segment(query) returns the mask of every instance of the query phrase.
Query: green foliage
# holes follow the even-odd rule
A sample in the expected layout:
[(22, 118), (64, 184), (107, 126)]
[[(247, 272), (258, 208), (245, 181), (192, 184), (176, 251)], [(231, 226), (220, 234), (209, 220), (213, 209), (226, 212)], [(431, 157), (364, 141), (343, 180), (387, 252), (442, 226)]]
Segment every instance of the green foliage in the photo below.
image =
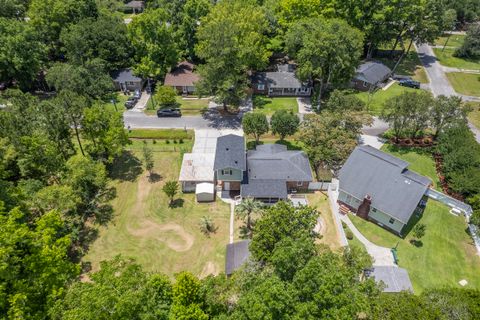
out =
[(302, 269), (312, 257), (316, 255), (315, 245), (311, 238), (307, 238), (303, 237), (299, 239), (293, 239), (288, 237), (283, 239), (276, 243), (275, 248), (272, 253), (270, 260), (274, 268), (277, 275), (284, 281), (291, 281), (297, 271)]
[(2, 11), (0, 13), (0, 17), (11, 18), (15, 18), (20, 19), (24, 17), (25, 15), (26, 9), (27, 11), (28, 0), (0, 0), (0, 8), (2, 8)]
[(274, 113), (271, 118), (270, 123), (272, 129), (272, 133), (280, 135), (280, 139), (283, 140), (287, 136), (295, 134), (299, 128), (300, 120), (297, 115), (292, 112), (290, 112), (283, 110), (279, 110)]
[(216, 230), (215, 224), (214, 223), (210, 216), (203, 216), (200, 221), (200, 228), (202, 232), (203, 233), (208, 236), (210, 233), (214, 233)]
[(159, 104), (161, 108), (167, 108), (176, 107), (178, 103), (177, 104), (176, 96), (177, 98), (177, 93), (173, 87), (167, 86), (159, 86), (156, 90), (154, 99)]
[(426, 225), (424, 224), (419, 223), (417, 224), (416, 224), (412, 231), (412, 234), (414, 238), (418, 240), (422, 238), (425, 234), (426, 230)]
[(80, 21), (76, 24), (62, 30), (60, 38), (63, 45), (63, 49), (69, 62), (76, 65), (84, 65), (86, 61), (94, 59), (99, 59), (105, 62), (106, 68), (109, 72), (127, 65), (130, 56), (131, 50), (129, 41), (127, 37), (127, 28), (123, 20), (116, 16), (108, 14), (103, 14), (96, 18), (87, 18)]
[(351, 230), (347, 230), (346, 233), (346, 238), (349, 240), (353, 240), (354, 236)]
[(67, 289), (64, 298), (56, 302), (54, 306), (50, 309), (49, 314), (52, 319), (78, 319), (78, 315), (82, 315), (81, 318), (86, 320), (107, 319), (167, 319), (172, 297), (172, 286), (169, 279), (165, 276), (160, 274), (148, 274), (143, 271), (140, 266), (131, 260), (123, 259), (118, 256), (111, 261), (101, 263), (101, 270), (90, 275), (91, 281), (75, 283)]
[(177, 181), (167, 181), (163, 187), (162, 186), (162, 191), (166, 194), (169, 199), (170, 205), (172, 205), (175, 196), (178, 192), (179, 186)]
[(266, 49), (267, 39), (264, 34), (268, 27), (264, 12), (260, 9), (254, 0), (229, 0), (218, 2), (207, 15), (200, 20), (200, 26), (197, 33), (198, 41), (195, 51), (198, 57), (205, 60), (205, 64), (199, 67), (201, 79), (196, 86), (200, 95), (214, 95), (216, 103), (223, 103), (226, 109), (226, 105), (238, 106), (244, 97), (248, 82), (247, 71), (254, 69), (260, 69), (266, 66), (271, 53)]
[(257, 113), (253, 112), (254, 113), (247, 113), (243, 115), (242, 122), (242, 126), (245, 134), (254, 136), (257, 145), (259, 141), (262, 134), (268, 133), (269, 128), (268, 120), (265, 115), (261, 113)]
[(235, 207), (235, 212), (238, 217), (245, 221), (248, 234), (249, 237), (251, 237), (253, 229), (253, 225), (255, 224), (255, 218), (252, 218), (252, 215), (261, 213), (261, 212), (264, 207), (263, 203), (252, 198), (244, 198), (240, 204)]
[(142, 149), (142, 151), (145, 169), (148, 171), (150, 176), (151, 176), (153, 171), (154, 165), (153, 154), (151, 149), (147, 146), (146, 141), (145, 142)]
[[(0, 17), (0, 49), (0, 81), (8, 81), (17, 80), (21, 88), (26, 89), (30, 88), (42, 66), (43, 61), (46, 59), (46, 51), (44, 45), (38, 41), (35, 35), (35, 31), (30, 25), (25, 22), (17, 20), (4, 18)], [(2, 1), (0, 1), (0, 7), (3, 13)]]
[(193, 130), (173, 129), (132, 129), (129, 133), (129, 138), (150, 139), (186, 139), (191, 140), (193, 137)]
[(132, 21), (128, 26), (128, 35), (133, 47), (135, 51), (134, 57), (136, 64), (134, 68), (135, 73), (145, 77), (160, 77), (166, 74), (169, 68), (176, 65), (178, 58), (178, 51), (176, 42), (174, 36), (173, 29), (170, 25), (167, 13), (162, 9), (157, 9), (153, 10), (147, 10)]
[(326, 104), (325, 109), (335, 112), (342, 113), (348, 111), (362, 111), (366, 110), (366, 105), (364, 101), (363, 101), (355, 95), (349, 94), (352, 92), (338, 90), (334, 90), (330, 95)]
[(430, 111), (430, 117), (431, 115), (430, 123), (431, 127), (435, 130), (435, 135), (438, 136), (444, 130), (448, 128), (457, 126), (466, 123), (467, 106), (463, 104), (460, 97), (452, 96), (448, 97), (441, 95), (435, 99), (433, 106)]
[(317, 236), (313, 231), (316, 221), (318, 213), (315, 209), (308, 207), (302, 207), (296, 208), (290, 203), (284, 202), (280, 202), (275, 205), (265, 210), (260, 219), (257, 220), (255, 232), (250, 246), (250, 250), (254, 258), (259, 261), (270, 261), (276, 245), (282, 240), (286, 238), (298, 239), (304, 237), (313, 239)]
[(480, 58), (480, 26), (477, 24), (472, 24), (468, 29), (465, 39), (461, 47), (455, 51), (454, 56), (464, 58), (469, 58), (471, 59)]
[(209, 318), (207, 314), (205, 314), (201, 307), (202, 303), (202, 298), (200, 295), (200, 281), (193, 275), (187, 272), (181, 272), (176, 277), (176, 281), (173, 287), (173, 303), (170, 312), (169, 319), (174, 320), (174, 319), (191, 320), (197, 319), (202, 320), (206, 320)]

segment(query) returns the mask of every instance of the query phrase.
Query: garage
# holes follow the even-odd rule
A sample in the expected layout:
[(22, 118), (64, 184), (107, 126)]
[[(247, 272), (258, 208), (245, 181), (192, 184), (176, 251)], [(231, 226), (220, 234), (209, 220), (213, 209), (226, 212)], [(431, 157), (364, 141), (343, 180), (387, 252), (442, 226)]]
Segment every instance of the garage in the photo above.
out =
[(195, 191), (197, 202), (207, 202), (214, 201), (215, 197), (215, 191), (214, 184), (212, 183), (197, 183)]

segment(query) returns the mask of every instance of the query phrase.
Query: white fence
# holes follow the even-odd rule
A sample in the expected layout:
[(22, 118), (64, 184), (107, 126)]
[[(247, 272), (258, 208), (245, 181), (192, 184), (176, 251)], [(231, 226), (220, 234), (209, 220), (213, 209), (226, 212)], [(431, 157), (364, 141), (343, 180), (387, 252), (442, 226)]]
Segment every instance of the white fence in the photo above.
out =
[(332, 183), (329, 184), (328, 189), (328, 197), (330, 202), (330, 206), (336, 223), (338, 232), (340, 237), (341, 246), (346, 247), (348, 246), (348, 242), (346, 237), (345, 232), (342, 226), (342, 222), (340, 221), (339, 212), (339, 207), (337, 203), (338, 194), (337, 190), (338, 186), (338, 180), (334, 179), (333, 178)]
[(327, 191), (331, 183), (329, 182), (310, 182), (308, 186), (308, 190), (313, 191)]

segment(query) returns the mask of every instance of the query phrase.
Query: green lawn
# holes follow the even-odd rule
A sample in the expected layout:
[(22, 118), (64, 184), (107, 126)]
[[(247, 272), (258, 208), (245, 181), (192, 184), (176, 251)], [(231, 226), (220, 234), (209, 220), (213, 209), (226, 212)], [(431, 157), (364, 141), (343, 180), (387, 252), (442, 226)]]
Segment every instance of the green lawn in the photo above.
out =
[(365, 102), (370, 113), (374, 115), (379, 115), (383, 108), (384, 103), (390, 98), (401, 94), (407, 91), (415, 92), (417, 89), (410, 88), (401, 86), (396, 83), (389, 88), (385, 91), (380, 89), (371, 94), (368, 92), (361, 92), (355, 93), (356, 96)]
[(448, 67), (452, 67), (464, 69), (476, 70), (480, 70), (480, 59), (470, 59), (458, 58), (453, 56), (455, 49), (451, 48), (446, 48), (443, 52), (441, 48), (433, 48), (434, 53), (441, 64)]
[(411, 164), (407, 167), (411, 170), (421, 175), (429, 177), (433, 182), (435, 189), (441, 190), (440, 186), (440, 182), (438, 176), (436, 172), (435, 163), (433, 158), (429, 150), (424, 148), (404, 148), (395, 146), (387, 143), (382, 146), (381, 150), (385, 152), (389, 153)]
[(480, 96), (480, 74), (473, 74), (467, 73), (454, 72), (450, 73), (445, 73), (450, 83), (453, 87), (457, 93), (472, 96)]
[[(396, 74), (411, 76), (413, 79), (422, 83), (428, 83), (429, 81), (425, 70), (423, 67), (416, 51), (412, 48), (413, 51), (410, 51), (402, 60), (398, 66), (395, 72)], [(378, 59), (390, 68), (393, 69), (397, 61), (393, 59), (381, 58), (383, 59)]]
[(191, 140), (194, 136), (193, 130), (173, 129), (133, 129), (129, 131), (129, 138), (146, 139), (187, 139)]
[[(451, 35), (449, 39), (448, 38), (447, 48), (450, 47), (459, 47), (463, 44), (465, 37), (465, 35)], [(445, 36), (440, 37), (437, 39), (436, 39), (434, 44), (438, 46), (444, 46), (446, 42), (448, 35), (443, 35)]]
[(269, 98), (261, 95), (257, 95), (253, 97), (253, 105), (254, 111), (260, 112), (268, 115), (272, 115), (275, 111), (280, 110), (284, 110), (291, 111), (298, 114), (298, 104), (295, 97), (279, 97)]
[[(126, 109), (124, 105), (128, 98), (129, 97), (121, 92), (117, 92), (115, 97), (115, 101), (116, 101), (114, 106), (114, 104), (110, 101), (111, 100), (105, 101), (105, 108), (109, 109), (107, 110), (117, 111), (121, 113)], [(115, 105), (117, 105), (116, 106), (116, 110), (115, 108)]]
[(410, 243), (411, 233), (404, 239), (399, 238), (383, 228), (355, 216), (350, 216), (354, 224), (365, 237), (374, 243), (390, 248), (397, 246), (397, 250), (399, 261), (399, 266), (407, 269), (416, 294), (420, 293), (424, 290), (430, 288), (440, 288), (445, 286), (460, 287), (458, 282), (463, 279), (468, 281), (466, 288), (473, 288), (480, 289), (480, 258), (477, 254), (471, 238), (466, 230), (467, 226), (463, 217), (450, 214), (448, 207), (430, 199), (420, 222), (426, 225), (426, 235), (421, 239), (422, 245), (417, 247)]
[[(181, 96), (177, 96), (176, 99), (182, 112), (182, 115), (200, 115), (207, 110), (209, 101), (208, 99), (203, 99), (191, 98), (185, 99)], [(146, 114), (156, 114), (156, 110), (160, 108), (157, 103), (153, 107), (153, 102), (151, 98), (147, 103), (147, 107)]]
[[(148, 271), (162, 272), (172, 277), (175, 273), (186, 270), (200, 276), (205, 276), (210, 273), (217, 274), (224, 271), (225, 249), (229, 236), (229, 206), (221, 201), (201, 204), (196, 203), (194, 194), (179, 194), (173, 208), (168, 206), (168, 200), (161, 189), (165, 181), (178, 179), (182, 152), (177, 145), (160, 141), (155, 144), (150, 140), (148, 144), (153, 150), (156, 177), (151, 182), (141, 168), (141, 151), (144, 141), (134, 140), (130, 148), (131, 152), (115, 163), (113, 169), (114, 186), (117, 193), (116, 197), (112, 202), (114, 217), (107, 225), (100, 228), (98, 237), (91, 246), (83, 261), (92, 263), (93, 270), (98, 269), (100, 261), (110, 259), (118, 254), (134, 258)], [(200, 219), (204, 216), (210, 216), (217, 228), (217, 232), (207, 237), (199, 229)], [(191, 149), (191, 142), (188, 141), (181, 148)], [(170, 152), (167, 151), (166, 147), (170, 148)]]
[(469, 102), (468, 104), (472, 109), (472, 111), (468, 114), (468, 118), (470, 122), (478, 128), (480, 129), (480, 103), (478, 102)]
[(341, 248), (340, 237), (338, 233), (338, 229), (329, 203), (328, 196), (324, 193), (318, 191), (316, 192), (307, 194), (307, 198), (309, 206), (313, 207), (320, 213), (320, 217), (322, 221), (322, 228), (321, 233), (322, 237), (316, 242), (319, 244), (325, 244), (333, 250), (337, 250)]

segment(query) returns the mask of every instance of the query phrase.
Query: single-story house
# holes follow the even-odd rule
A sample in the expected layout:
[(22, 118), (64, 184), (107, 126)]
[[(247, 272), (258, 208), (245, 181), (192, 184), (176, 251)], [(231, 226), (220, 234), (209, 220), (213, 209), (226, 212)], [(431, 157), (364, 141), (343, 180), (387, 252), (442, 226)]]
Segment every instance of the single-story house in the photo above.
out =
[(249, 248), (250, 240), (244, 240), (233, 243), (227, 244), (226, 251), (225, 275), (229, 276), (232, 274), (244, 264), (247, 262), (250, 256)]
[(164, 83), (165, 86), (170, 86), (176, 89), (179, 94), (193, 94), (195, 91), (195, 83), (201, 78), (198, 74), (194, 72), (195, 68), (194, 64), (187, 61), (181, 62), (166, 75)]
[(143, 12), (145, 8), (145, 2), (143, 1), (131, 1), (127, 3), (126, 2), (125, 6), (127, 9), (134, 13), (134, 14)]
[(357, 68), (356, 73), (352, 81), (352, 86), (356, 89), (362, 91), (368, 91), (376, 89), (378, 87), (389, 78), (392, 72), (388, 67), (383, 64), (379, 62), (372, 61), (368, 61), (363, 63)]
[(252, 82), (253, 92), (256, 94), (261, 94), (271, 96), (310, 96), (312, 91), (311, 83), (303, 83), (296, 77), (294, 65), (290, 64), (276, 66), (278, 71), (272, 72), (255, 72), (252, 76)]
[(339, 204), (354, 212), (360, 217), (373, 222), (401, 236), (403, 230), (414, 214), (421, 215), (426, 202), (426, 193), (432, 183), (430, 179), (408, 170), (409, 163), (405, 161), (367, 145), (363, 145), (355, 148), (339, 172), (339, 191), (338, 200)]
[(413, 287), (408, 274), (407, 270), (394, 266), (373, 266), (371, 269), (365, 270), (365, 275), (369, 278), (373, 278), (375, 282), (383, 286), (383, 292), (392, 293), (397, 293), (403, 291), (409, 291), (413, 294)]
[(200, 183), (196, 184), (195, 195), (196, 193), (196, 198), (197, 202), (210, 202), (215, 200), (215, 185), (212, 183), (208, 183), (202, 182), (204, 183)]
[(139, 77), (134, 75), (131, 69), (123, 69), (113, 72), (112, 77), (114, 84), (116, 90), (127, 91), (143, 90), (142, 89), (145, 81)]
[(215, 155), (212, 153), (186, 153), (183, 157), (179, 180), (181, 184), (183, 192), (194, 192), (196, 189), (196, 185), (200, 183), (209, 183), (213, 184), (215, 180), (215, 174), (214, 176), (213, 166)]
[(268, 203), (274, 203), (278, 201), (287, 199), (289, 193), (308, 189), (309, 184), (313, 179), (308, 158), (303, 151), (289, 151), (286, 146), (277, 144), (269, 144), (257, 146), (256, 150), (245, 151), (245, 141), (243, 137), (229, 135), (218, 138), (215, 159), (214, 170), (216, 171), (217, 185), (222, 191), (239, 191), (241, 197), (250, 197)]

